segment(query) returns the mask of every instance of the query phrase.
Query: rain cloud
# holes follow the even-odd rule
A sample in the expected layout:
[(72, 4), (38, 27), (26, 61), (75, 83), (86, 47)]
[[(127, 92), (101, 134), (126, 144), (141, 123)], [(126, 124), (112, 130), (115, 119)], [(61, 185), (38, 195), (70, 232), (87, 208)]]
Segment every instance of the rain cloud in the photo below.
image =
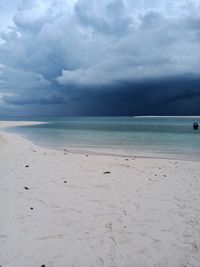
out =
[(195, 115), (200, 114), (200, 55), (200, 3), (196, 0), (182, 0), (178, 1), (166, 0), (133, 0), (104, 0), (100, 1), (90, 0), (39, 0), (33, 1), (23, 0), (14, 2), (10, 0), (0, 4), (0, 27), (1, 32), (0, 45), (0, 115), (39, 115), (135, 115)]

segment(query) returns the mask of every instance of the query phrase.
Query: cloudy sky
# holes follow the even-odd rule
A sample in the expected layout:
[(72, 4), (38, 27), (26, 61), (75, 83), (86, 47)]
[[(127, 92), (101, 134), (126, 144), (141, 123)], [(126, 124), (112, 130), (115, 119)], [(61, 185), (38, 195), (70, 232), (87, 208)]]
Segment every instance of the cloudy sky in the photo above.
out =
[(200, 115), (200, 0), (194, 0), (81, 0), (0, 0), (0, 116), (15, 115), (46, 115), (50, 116), (55, 115)]

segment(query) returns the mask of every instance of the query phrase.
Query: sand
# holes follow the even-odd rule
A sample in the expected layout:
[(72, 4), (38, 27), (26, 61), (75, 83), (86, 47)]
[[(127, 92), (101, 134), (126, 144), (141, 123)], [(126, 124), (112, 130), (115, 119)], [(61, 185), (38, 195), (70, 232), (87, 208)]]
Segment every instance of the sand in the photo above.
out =
[[(19, 135), (2, 132), (0, 134), (0, 267), (39, 267), (43, 264), (47, 267), (92, 267), (97, 266), (116, 267), (155, 267), (200, 266), (200, 166), (199, 162), (177, 160), (145, 158), (128, 158), (104, 155), (92, 155), (76, 154), (39, 147)], [(2, 127), (15, 125), (21, 122), (1, 122)]]

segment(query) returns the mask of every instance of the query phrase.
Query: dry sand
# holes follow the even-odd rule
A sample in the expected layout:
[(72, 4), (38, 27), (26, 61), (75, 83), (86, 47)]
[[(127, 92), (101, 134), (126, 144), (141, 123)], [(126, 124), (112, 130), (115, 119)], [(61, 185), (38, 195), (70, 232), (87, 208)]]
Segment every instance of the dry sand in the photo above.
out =
[[(200, 162), (143, 158), (127, 158), (111, 156), (75, 154), (38, 147), (22, 137), (18, 135), (1, 132), (0, 139), (0, 267), (39, 267), (43, 264), (47, 267), (93, 267), (98, 266), (115, 267), (157, 267), (200, 266)], [(14, 125), (10, 122), (0, 122), (2, 127)]]

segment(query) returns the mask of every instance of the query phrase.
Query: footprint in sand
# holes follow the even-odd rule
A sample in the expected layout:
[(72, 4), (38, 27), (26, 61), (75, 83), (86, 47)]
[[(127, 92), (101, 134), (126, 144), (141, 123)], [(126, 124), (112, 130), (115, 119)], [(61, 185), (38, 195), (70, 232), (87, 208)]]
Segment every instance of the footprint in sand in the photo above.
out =
[(106, 232), (112, 232), (112, 223), (107, 223), (105, 226)]
[(110, 238), (113, 242), (114, 245), (117, 245), (117, 242), (113, 236), (110, 236)]
[(125, 210), (123, 210), (124, 215), (126, 216), (127, 215), (127, 211)]
[[(5, 243), (8, 237), (7, 235), (0, 235), (0, 243)], [(0, 266), (1, 267), (1, 264)]]
[(192, 245), (194, 252), (198, 252), (199, 250), (198, 245), (196, 243), (192, 243)]
[(98, 262), (102, 265), (104, 265), (104, 261), (103, 258), (99, 257), (98, 260)]

